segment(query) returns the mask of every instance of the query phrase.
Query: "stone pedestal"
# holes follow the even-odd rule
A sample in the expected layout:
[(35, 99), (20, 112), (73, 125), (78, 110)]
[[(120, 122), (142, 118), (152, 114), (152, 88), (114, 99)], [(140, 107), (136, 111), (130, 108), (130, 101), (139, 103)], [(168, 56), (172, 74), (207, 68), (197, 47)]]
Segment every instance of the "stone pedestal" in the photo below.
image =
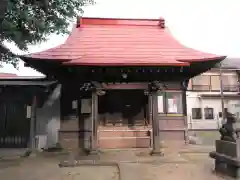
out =
[(215, 171), (235, 178), (240, 180), (240, 133), (240, 121), (239, 123), (234, 115), (235, 114), (227, 113), (227, 119), (226, 123), (223, 124), (219, 131), (221, 135), (221, 140), (216, 140), (216, 151), (209, 153), (210, 157), (215, 159)]
[(221, 140), (216, 140), (216, 151), (210, 153), (210, 157), (211, 157), (215, 159), (215, 171), (218, 173), (224, 174), (235, 178), (238, 179), (240, 179), (240, 150), (239, 152), (240, 146), (240, 139), (237, 139), (236, 142), (233, 142)]

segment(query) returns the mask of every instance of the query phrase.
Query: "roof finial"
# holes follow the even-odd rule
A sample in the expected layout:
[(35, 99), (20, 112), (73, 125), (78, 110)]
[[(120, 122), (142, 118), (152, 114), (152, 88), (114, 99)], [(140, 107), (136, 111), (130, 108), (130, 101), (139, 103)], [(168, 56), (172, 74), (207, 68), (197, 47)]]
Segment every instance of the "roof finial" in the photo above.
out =
[(77, 19), (76, 28), (79, 28), (81, 24), (81, 20), (80, 22), (81, 18), (80, 16), (77, 16)]
[(163, 28), (164, 30), (165, 26), (165, 19), (164, 18), (160, 18), (159, 21), (159, 27)]

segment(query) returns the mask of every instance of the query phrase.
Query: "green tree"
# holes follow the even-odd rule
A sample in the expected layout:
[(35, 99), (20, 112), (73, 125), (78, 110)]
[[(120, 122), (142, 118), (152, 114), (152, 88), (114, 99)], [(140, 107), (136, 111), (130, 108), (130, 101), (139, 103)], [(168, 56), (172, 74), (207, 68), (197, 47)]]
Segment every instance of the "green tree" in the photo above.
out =
[[(4, 41), (14, 42), (19, 49), (23, 50), (27, 50), (28, 45), (40, 43), (47, 40), (46, 37), (52, 33), (63, 34), (69, 33), (68, 30), (69, 25), (72, 21), (75, 18), (83, 12), (83, 6), (93, 4), (93, 0), (8, 0), (8, 2), (4, 17), (1, 22), (0, 37), (0, 43), (2, 47), (0, 47), (1, 54), (3, 55), (1, 58), (2, 61), (8, 61), (10, 53), (6, 53), (6, 48), (2, 46)], [(2, 48), (5, 51), (1, 51)], [(7, 58), (3, 58), (7, 55)], [(10, 63), (15, 62), (11, 61)]]

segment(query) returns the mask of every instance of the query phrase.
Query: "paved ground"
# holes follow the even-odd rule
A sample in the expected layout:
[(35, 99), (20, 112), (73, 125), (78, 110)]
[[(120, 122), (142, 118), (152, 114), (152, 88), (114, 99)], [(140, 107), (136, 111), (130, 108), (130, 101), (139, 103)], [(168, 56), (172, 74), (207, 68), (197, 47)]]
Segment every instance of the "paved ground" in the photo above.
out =
[(220, 134), (218, 130), (213, 131), (215, 130), (211, 131), (189, 131), (190, 136), (191, 135), (195, 134), (198, 139), (200, 142), (200, 144), (205, 145), (213, 145), (211, 146), (215, 145), (215, 141), (216, 139), (220, 139)]
[(22, 159), (13, 159), (0, 161), (0, 175), (1, 179), (8, 180), (62, 180), (95, 180), (93, 179), (102, 180), (116, 180), (120, 179), (125, 180), (159, 180), (164, 178), (164, 180), (174, 180), (178, 179), (191, 180), (209, 179), (214, 180), (221, 180), (224, 178), (217, 176), (212, 172), (213, 166), (213, 161), (208, 156), (208, 151), (211, 151), (211, 148), (200, 148), (197, 146), (191, 146), (193, 147), (184, 148), (179, 152), (166, 151), (165, 157), (154, 157), (148, 156), (147, 150), (121, 151), (106, 151), (102, 153), (100, 160), (118, 162), (119, 167), (115, 165), (109, 166), (85, 166), (70, 168), (59, 168), (58, 166), (59, 160), (66, 157), (34, 157)]
[(117, 167), (104, 167), (100, 166), (96, 167), (89, 167), (87, 166), (71, 168), (59, 168), (58, 165), (59, 161), (54, 160), (50, 159), (40, 158), (31, 158), (26, 160), (21, 160), (18, 163), (14, 164), (7, 162), (1, 162), (1, 164), (5, 163), (5, 168), (2, 164), (0, 171), (0, 175), (1, 179), (8, 180), (65, 180), (92, 180), (96, 179), (101, 180), (118, 180), (118, 171)]

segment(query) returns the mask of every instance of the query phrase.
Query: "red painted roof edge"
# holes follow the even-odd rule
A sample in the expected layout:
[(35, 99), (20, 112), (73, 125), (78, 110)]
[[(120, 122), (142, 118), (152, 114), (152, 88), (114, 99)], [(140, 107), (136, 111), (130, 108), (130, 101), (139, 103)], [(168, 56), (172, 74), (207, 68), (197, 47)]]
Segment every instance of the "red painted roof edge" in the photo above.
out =
[(3, 80), (45, 80), (45, 77), (37, 76), (15, 76), (9, 77), (11, 76), (7, 77), (0, 77), (0, 81)]
[(191, 62), (189, 63), (193, 62), (191, 63), (196, 62), (202, 62), (207, 61), (218, 60), (222, 60), (226, 58), (228, 56), (217, 56), (216, 54), (216, 57), (207, 58), (197, 59), (188, 59), (184, 60), (183, 58), (183, 60), (179, 59), (177, 59), (177, 61), (182, 62)]
[(74, 66), (78, 65), (79, 66), (188, 66), (191, 65), (187, 62), (177, 63), (140, 63), (142, 62), (136, 63), (115, 63), (117, 62), (109, 63), (89, 63), (85, 62), (85, 63), (78, 62), (74, 62), (68, 61), (70, 62), (63, 62), (64, 65), (70, 65)]
[[(51, 57), (51, 56), (46, 58), (45, 56), (45, 58), (30, 56), (31, 55), (32, 55), (32, 54), (27, 54), (29, 55), (28, 56), (24, 55), (19, 55), (18, 57), (22, 58), (24, 61), (24, 59), (27, 60), (31, 60), (29, 59), (36, 61), (44, 61), (51, 60), (51, 62), (58, 62), (63, 63), (61, 62), (66, 62), (71, 61), (76, 59), (58, 59), (55, 57)], [(43, 51), (41, 52), (45, 52), (47, 51)], [(36, 56), (38, 55), (34, 54), (33, 55), (36, 55)], [(42, 56), (44, 55), (39, 55)]]
[(147, 18), (115, 18), (99, 17), (87, 17), (81, 16), (83, 17), (77, 17), (81, 19), (79, 20), (83, 19), (87, 19), (100, 20), (121, 20), (136, 21), (156, 21), (158, 22), (160, 20), (166, 20), (162, 17), (156, 18), (149, 18), (151, 19)]
[[(38, 52), (25, 54), (23, 55), (19, 55), (20, 59), (21, 57), (24, 58), (28, 58), (37, 59), (39, 58), (34, 58), (34, 56), (40, 56), (38, 55), (42, 56), (43, 54), (41, 53), (44, 53), (51, 52), (51, 51), (56, 49), (59, 48), (61, 48), (59, 47), (66, 43), (66, 40), (65, 42), (61, 44), (56, 46), (49, 49)], [(49, 59), (51, 59), (50, 57)]]
[(17, 74), (11, 73), (0, 73), (0, 80), (39, 80), (43, 79), (44, 81), (45, 77), (46, 76), (18, 76)]
[(11, 73), (0, 73), (0, 78), (11, 78), (18, 77), (17, 74)]
[[(131, 18), (133, 19), (127, 18), (108, 18), (90, 17), (80, 17), (80, 19), (77, 19), (77, 23), (76, 27), (81, 29), (81, 25), (116, 25), (139, 26), (156, 26), (158, 25), (161, 28), (165, 28), (165, 19), (161, 17), (156, 19), (141, 19)], [(156, 22), (160, 22), (157, 24), (156, 25)]]

